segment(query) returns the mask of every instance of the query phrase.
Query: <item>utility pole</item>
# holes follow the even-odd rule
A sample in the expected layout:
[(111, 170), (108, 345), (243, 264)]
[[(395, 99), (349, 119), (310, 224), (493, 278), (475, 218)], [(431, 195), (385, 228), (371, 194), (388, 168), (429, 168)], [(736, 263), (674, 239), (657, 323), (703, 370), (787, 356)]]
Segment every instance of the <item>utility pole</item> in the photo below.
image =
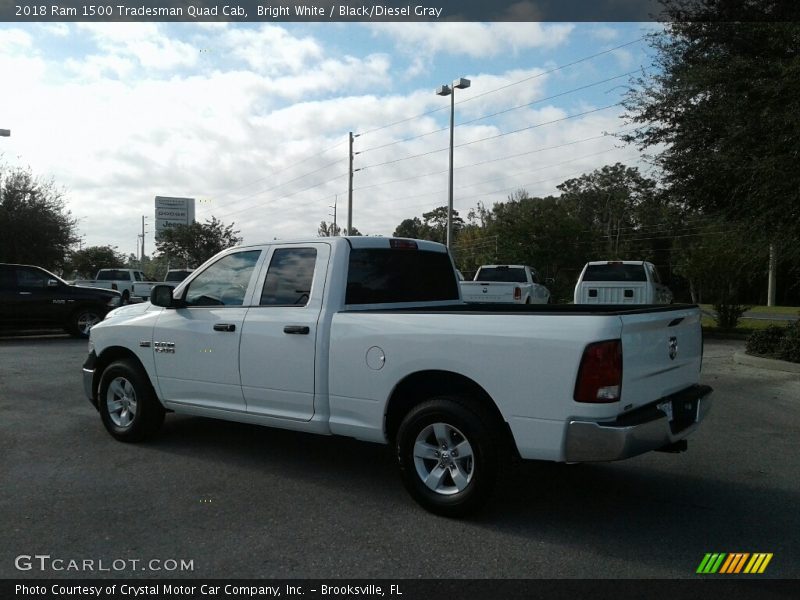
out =
[(349, 173), (348, 196), (348, 211), (347, 230), (347, 234), (351, 236), (352, 228), (352, 216), (353, 208), (352, 210), (353, 188), (353, 161), (354, 155), (353, 150), (354, 136), (353, 132), (349, 132)]
[(145, 252), (145, 222), (146, 216), (143, 215), (142, 217), (141, 250), (140, 258), (140, 262), (144, 262)]
[(768, 291), (767, 306), (771, 307), (775, 306), (776, 284), (777, 258), (777, 252), (775, 244), (770, 244), (769, 249), (769, 261), (768, 284)]
[(338, 194), (335, 197), (335, 204), (332, 206), (328, 206), (334, 210), (333, 215), (333, 235), (336, 236), (338, 235), (337, 222), (337, 214)]

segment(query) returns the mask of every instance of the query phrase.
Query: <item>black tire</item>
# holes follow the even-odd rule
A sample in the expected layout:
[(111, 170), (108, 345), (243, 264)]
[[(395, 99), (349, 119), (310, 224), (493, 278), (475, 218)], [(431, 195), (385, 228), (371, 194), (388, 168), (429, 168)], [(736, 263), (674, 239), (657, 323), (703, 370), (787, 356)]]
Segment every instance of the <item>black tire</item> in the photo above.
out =
[[(416, 406), (404, 418), (397, 433), (396, 448), (401, 477), (408, 492), (419, 504), (432, 513), (448, 517), (463, 517), (475, 512), (487, 503), (497, 484), (500, 461), (505, 454), (500, 441), (500, 429), (490, 429), (497, 420), (467, 399), (456, 397), (437, 397)], [(463, 442), (467, 442), (471, 458), (464, 451), (456, 457), (452, 452), (463, 446)], [(430, 486), (422, 479), (428, 475)], [(422, 444), (416, 451), (418, 441)]]
[(130, 299), (130, 294), (128, 290), (125, 290), (122, 292), (121, 305), (126, 305), (129, 303)]
[(158, 400), (146, 375), (139, 366), (130, 360), (122, 360), (111, 363), (103, 372), (98, 391), (98, 404), (102, 422), (110, 434), (119, 441), (128, 442), (138, 442), (156, 433), (163, 423), (165, 410)]
[(66, 328), (69, 334), (75, 337), (88, 338), (90, 329), (104, 319), (104, 312), (98, 309), (90, 307), (80, 307), (71, 314), (68, 322)]

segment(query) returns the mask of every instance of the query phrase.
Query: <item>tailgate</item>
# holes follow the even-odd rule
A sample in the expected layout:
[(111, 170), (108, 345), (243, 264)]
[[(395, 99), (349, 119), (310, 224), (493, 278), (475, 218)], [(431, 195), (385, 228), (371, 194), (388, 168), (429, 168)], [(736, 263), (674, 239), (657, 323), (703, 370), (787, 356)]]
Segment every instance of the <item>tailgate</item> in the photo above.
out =
[(638, 407), (679, 391), (698, 382), (702, 355), (702, 336), (700, 322), (701, 315), (698, 307), (622, 315), (622, 332), (623, 380), (621, 394), (621, 406), (626, 410)]
[(514, 303), (514, 292), (515, 284), (506, 282), (462, 282), (461, 286), (462, 300), (468, 302), (503, 303)]
[(593, 282), (581, 284), (580, 297), (580, 303), (593, 304), (643, 304), (647, 302), (646, 296), (646, 282), (630, 282), (622, 283)]

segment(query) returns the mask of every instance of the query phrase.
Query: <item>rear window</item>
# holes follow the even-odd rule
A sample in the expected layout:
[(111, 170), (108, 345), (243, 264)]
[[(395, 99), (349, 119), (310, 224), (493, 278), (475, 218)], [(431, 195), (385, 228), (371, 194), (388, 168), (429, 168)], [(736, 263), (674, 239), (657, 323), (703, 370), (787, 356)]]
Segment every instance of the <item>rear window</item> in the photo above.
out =
[(128, 271), (120, 270), (115, 270), (103, 270), (98, 273), (97, 280), (130, 280), (130, 276)]
[(504, 282), (527, 283), (525, 268), (512, 268), (505, 266), (500, 266), (496, 267), (482, 267), (477, 274), (475, 281), (496, 282)]
[(641, 264), (629, 264), (613, 263), (611, 264), (589, 265), (586, 269), (583, 278), (583, 282), (604, 282), (609, 281), (632, 282), (647, 282), (644, 266)]
[(350, 256), (345, 304), (372, 304), (406, 302), (418, 302), (450, 300), (455, 301), (459, 299), (457, 278), (448, 254), (428, 251), (403, 249), (370, 249), (352, 249)]
[(190, 270), (170, 270), (166, 275), (164, 281), (171, 282), (179, 282), (184, 280), (192, 271)]

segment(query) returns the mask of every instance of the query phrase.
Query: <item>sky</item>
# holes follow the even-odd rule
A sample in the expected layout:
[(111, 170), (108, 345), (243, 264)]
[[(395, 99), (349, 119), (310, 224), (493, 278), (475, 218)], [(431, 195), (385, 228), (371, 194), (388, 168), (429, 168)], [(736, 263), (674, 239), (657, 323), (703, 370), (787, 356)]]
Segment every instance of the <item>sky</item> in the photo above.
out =
[(558, 193), (557, 184), (616, 161), (645, 168), (636, 149), (607, 134), (626, 128), (619, 103), (632, 75), (651, 68), (652, 51), (642, 39), (653, 23), (465, 23), (0, 23), (0, 128), (11, 129), (11, 137), (0, 137), (0, 162), (12, 167), (29, 167), (36, 176), (55, 181), (77, 221), (82, 246), (111, 245), (126, 254), (136, 252), (142, 216), (147, 216), (146, 252), (153, 251), (154, 199), (157, 195), (195, 198), (197, 221), (215, 217), (241, 231), (245, 243), (315, 237), (321, 221), (332, 222), (335, 204), (339, 226), (347, 223), (349, 131), (354, 133), (353, 226), (366, 235), (391, 235), (400, 222), (447, 204), (450, 98), (436, 95), (436, 87), (465, 76), (472, 84), (455, 92), (454, 207), (463, 217), (479, 203), (489, 207), (521, 189), (538, 196)]

